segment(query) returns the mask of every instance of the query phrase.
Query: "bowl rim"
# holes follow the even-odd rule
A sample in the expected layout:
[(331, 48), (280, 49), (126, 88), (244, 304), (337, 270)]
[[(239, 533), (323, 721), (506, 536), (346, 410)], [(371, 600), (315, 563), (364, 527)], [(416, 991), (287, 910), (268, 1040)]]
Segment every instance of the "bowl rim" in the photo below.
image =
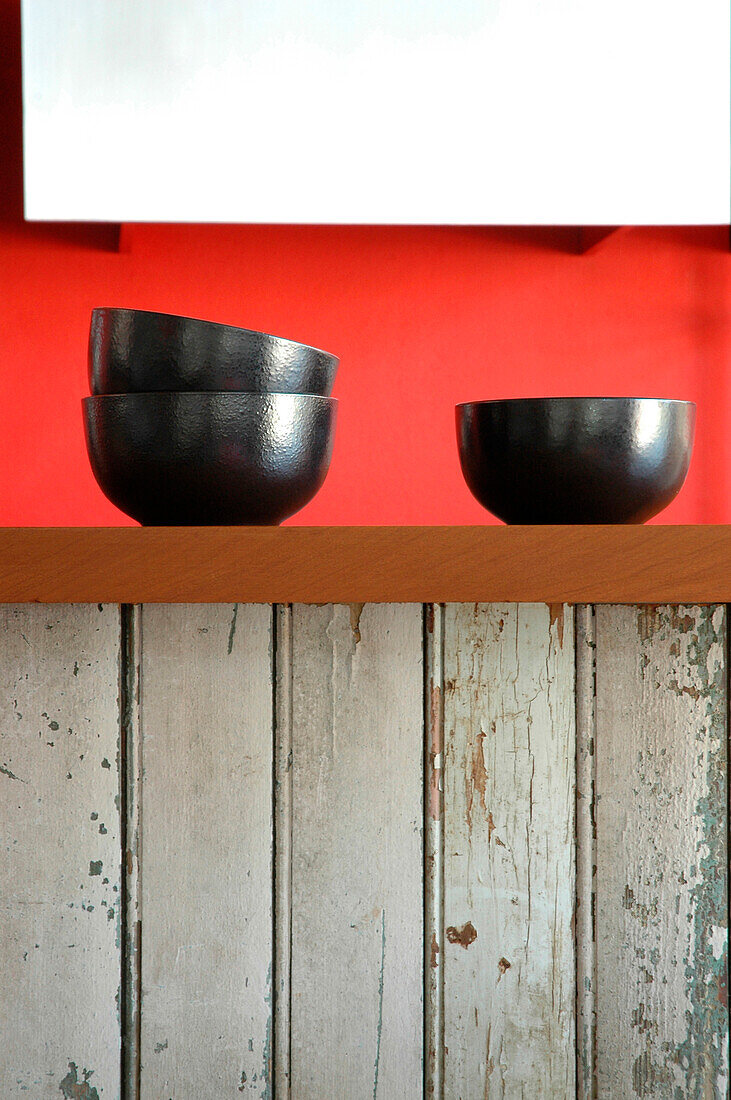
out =
[(694, 409), (698, 407), (695, 401), (680, 399), (654, 397), (614, 396), (610, 397), (598, 395), (592, 396), (529, 397), (485, 399), (461, 402), (455, 405), (455, 409), (485, 405), (514, 405), (536, 403), (544, 404), (557, 403), (585, 403), (594, 402), (639, 403), (644, 402), (656, 404), (686, 406)]
[(260, 392), (231, 390), (233, 391), (136, 391), (109, 394), (94, 394), (81, 397), (82, 405), (89, 403), (108, 400), (121, 399), (138, 401), (139, 399), (162, 398), (168, 403), (174, 399), (179, 400), (203, 399), (205, 403), (217, 398), (238, 399), (243, 398), (256, 399), (256, 404), (274, 397), (281, 399), (305, 399), (337, 406), (339, 402), (338, 398), (316, 394), (284, 393), (270, 391)]
[(209, 319), (120, 306), (108, 306), (104, 307), (93, 307), (91, 313), (92, 323), (96, 316), (107, 314), (143, 315), (171, 321), (193, 322), (200, 325), (263, 337), (283, 344), (305, 349), (327, 357), (332, 360), (335, 367), (339, 367), (340, 359), (335, 354), (309, 344), (289, 338), (265, 332), (261, 330), (254, 330), (224, 322), (213, 321)]

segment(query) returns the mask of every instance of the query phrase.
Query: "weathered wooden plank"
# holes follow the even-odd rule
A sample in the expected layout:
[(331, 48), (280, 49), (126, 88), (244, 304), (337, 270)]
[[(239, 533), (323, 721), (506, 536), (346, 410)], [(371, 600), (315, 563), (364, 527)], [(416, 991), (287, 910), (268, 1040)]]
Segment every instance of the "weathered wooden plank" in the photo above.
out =
[(479, 1096), (567, 1100), (575, 1091), (574, 1028), (574, 798), (575, 782), (574, 635), (572, 610), (561, 605), (457, 605), (445, 607), (445, 734), (445, 1095), (448, 1100), (473, 1100)]
[(596, 751), (596, 627), (595, 608), (590, 605), (578, 605), (575, 610), (576, 636), (576, 768), (576, 907), (575, 930), (576, 958), (576, 1012), (577, 1100), (596, 1100), (596, 897)]
[(444, 705), (444, 606), (438, 604), (425, 607), (425, 696), (424, 703), (425, 743), (424, 786), (424, 988), (425, 992), (424, 1011), (424, 1092), (427, 1099), (442, 1100), (444, 1093)]
[(27, 1095), (39, 1099), (82, 1096), (90, 1100), (113, 1100), (120, 1092), (120, 1033), (118, 1010), (120, 975), (120, 840), (118, 750), (119, 613), (116, 606), (28, 606), (0, 608), (0, 844), (3, 854), (0, 866), (0, 1096), (13, 1100)]
[(144, 606), (142, 617), (141, 716), (143, 736), (141, 942), (142, 982), (141, 1097), (271, 1096), (272, 838), (272, 610), (266, 606), (163, 606)]
[(726, 789), (726, 741), (727, 721), (726, 616), (723, 606), (635, 607), (597, 607), (597, 1006), (597, 1072), (599, 1096), (718, 1100), (727, 1096), (728, 1083)]
[(422, 1095), (422, 822), (423, 694), (422, 609), (420, 605), (294, 607), (293, 666), (293, 766), (291, 1090), (297, 1100), (347, 1097), (351, 1100), (414, 1100)]
[(274, 776), (274, 911), (273, 1054), (274, 1096), (279, 1100), (285, 1100), (290, 1094), (291, 974), (292, 907), (292, 808), (293, 716), (292, 710), (293, 670), (293, 626), (291, 605), (282, 605), (275, 608), (275, 675)]

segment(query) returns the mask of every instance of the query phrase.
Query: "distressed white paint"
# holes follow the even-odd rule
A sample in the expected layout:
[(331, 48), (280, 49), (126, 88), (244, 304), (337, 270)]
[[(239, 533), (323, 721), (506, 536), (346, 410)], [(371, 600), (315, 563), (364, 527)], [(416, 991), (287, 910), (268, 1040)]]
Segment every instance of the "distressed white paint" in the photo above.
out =
[(426, 605), (425, 610), (425, 699), (424, 818), (424, 911), (425, 915), (424, 956), (424, 1091), (426, 1100), (442, 1100), (444, 1093), (444, 773), (444, 605)]
[(723, 1100), (728, 1089), (728, 1012), (720, 1002), (727, 947), (726, 754), (727, 723), (724, 607), (597, 607), (597, 878), (597, 1072), (599, 1097), (705, 1098)]
[(0, 608), (0, 1013), (0, 1095), (5, 1100), (48, 1100), (75, 1096), (114, 1100), (120, 1090), (120, 1036), (117, 1001), (120, 979), (120, 859), (118, 745), (119, 612), (116, 606), (22, 606)]
[(293, 759), (292, 668), (293, 626), (291, 605), (282, 605), (275, 608), (276, 621), (274, 759), (274, 905), (275, 921), (274, 934), (273, 1013), (273, 1052), (274, 1096), (279, 1100), (286, 1100), (290, 1093), (291, 971), (292, 903), (292, 765)]
[[(270, 607), (151, 606), (127, 611), (127, 676), (120, 682), (120, 621), (118, 608), (25, 606), (0, 609), (0, 1010), (2, 1021), (0, 1097), (109, 1099), (120, 1095), (120, 1020), (125, 1029), (123, 1090), (129, 1100), (221, 1094), (286, 1099), (421, 1097), (422, 973), (426, 982), (424, 1094), (443, 1100), (521, 1096), (561, 1100), (574, 1096), (572, 907), (574, 715), (576, 705), (576, 839), (577, 1096), (582, 1100), (646, 1097), (724, 1100), (728, 1085), (728, 1012), (721, 1002), (727, 957), (726, 621), (724, 608), (577, 608), (576, 700), (571, 610), (534, 605), (451, 605), (425, 609), (412, 605), (278, 608), (275, 655)], [(120, 852), (120, 805), (125, 812), (126, 851)], [(126, 890), (120, 890), (120, 856), (127, 868)]]
[(142, 978), (141, 1097), (268, 1097), (271, 1093), (272, 840), (272, 608), (259, 605), (144, 606), (142, 618), (141, 721), (143, 739), (141, 946)]
[(576, 638), (576, 739), (576, 905), (575, 928), (576, 954), (576, 1014), (577, 1100), (596, 1100), (595, 1084), (596, 1008), (596, 863), (597, 859), (595, 811), (596, 807), (596, 627), (595, 608), (590, 605), (578, 605), (575, 610)]
[(249, 0), (131, 2), (127, 0), (23, 0), (23, 38), (26, 216), (32, 219), (131, 221), (558, 224), (727, 223), (731, 204), (728, 0), (569, 0), (545, 5), (534, 0), (393, 1), (386, 5), (353, 0)]
[(474, 1100), (479, 1096), (565, 1100), (574, 1095), (574, 956), (572, 923), (574, 903), (574, 797), (575, 747), (573, 614), (564, 606), (454, 604), (445, 610), (444, 724), (446, 748), (445, 775), (445, 1097), (449, 1100)]
[(416, 1100), (422, 1096), (422, 801), (423, 715), (422, 607), (418, 605), (355, 605), (293, 608), (293, 745), (291, 1090), (296, 1100), (322, 1100), (323, 1096), (361, 1100)]

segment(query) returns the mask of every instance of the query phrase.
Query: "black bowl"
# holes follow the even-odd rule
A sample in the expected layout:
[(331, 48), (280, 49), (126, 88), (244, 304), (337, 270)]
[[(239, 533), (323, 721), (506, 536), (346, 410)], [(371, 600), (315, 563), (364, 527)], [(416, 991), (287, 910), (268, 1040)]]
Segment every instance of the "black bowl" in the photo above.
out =
[(88, 365), (91, 392), (96, 395), (135, 392), (223, 392), (296, 393), (328, 396), (332, 389), (339, 361), (331, 354), (300, 343), (259, 332), (197, 319), (131, 309), (101, 308), (92, 311), (89, 342)]
[(470, 490), (482, 505), (508, 524), (642, 523), (671, 503), (683, 485), (689, 466), (694, 438), (695, 406), (692, 402), (635, 398), (537, 398), (464, 403), (456, 407), (458, 446), (463, 473)]
[(336, 400), (319, 396), (286, 394), (148, 393), (98, 396), (83, 399), (87, 447), (94, 476), (110, 502), (144, 525), (277, 525), (307, 504), (323, 484), (330, 463), (337, 407)]

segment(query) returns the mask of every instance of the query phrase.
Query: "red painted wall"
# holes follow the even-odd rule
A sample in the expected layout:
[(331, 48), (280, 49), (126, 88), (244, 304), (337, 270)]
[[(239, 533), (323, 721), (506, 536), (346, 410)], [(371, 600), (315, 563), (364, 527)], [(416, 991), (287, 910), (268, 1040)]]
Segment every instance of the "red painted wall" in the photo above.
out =
[(89, 471), (83, 440), (79, 399), (86, 393), (86, 342), (90, 309), (99, 305), (124, 305), (211, 318), (274, 332), (330, 349), (342, 357), (335, 395), (342, 400), (333, 464), (326, 485), (312, 504), (290, 522), (388, 524), (491, 522), (462, 482), (456, 450), (453, 405), (461, 400), (505, 396), (580, 394), (672, 396), (698, 401), (697, 441), (691, 473), (680, 498), (660, 517), (662, 522), (725, 522), (731, 520), (728, 435), (731, 269), (727, 228), (623, 229), (585, 255), (576, 254), (576, 231), (564, 229), (164, 226), (125, 226), (121, 252), (112, 226), (24, 225), (22, 218), (22, 171), (19, 6), (17, 0), (0, 2), (0, 525), (65, 525), (131, 523), (103, 498)]

